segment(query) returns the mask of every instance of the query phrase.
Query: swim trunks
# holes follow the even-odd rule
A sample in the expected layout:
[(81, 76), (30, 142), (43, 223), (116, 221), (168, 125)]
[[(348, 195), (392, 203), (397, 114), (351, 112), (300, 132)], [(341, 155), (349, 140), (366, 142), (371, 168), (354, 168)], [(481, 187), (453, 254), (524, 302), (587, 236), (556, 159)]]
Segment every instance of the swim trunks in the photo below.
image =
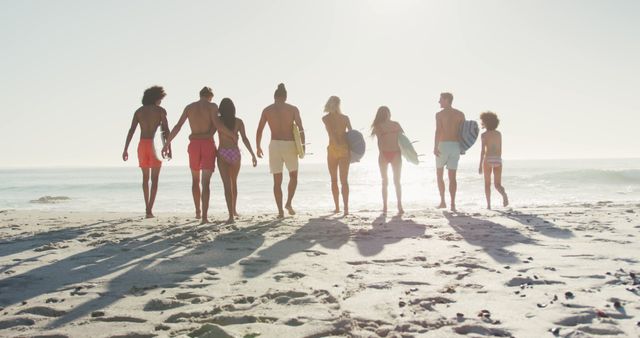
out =
[(401, 155), (401, 151), (383, 151), (382, 153), (383, 159), (385, 162), (386, 163), (392, 163), (395, 159), (396, 157)]
[(461, 152), (459, 142), (451, 141), (442, 141), (438, 143), (438, 148), (440, 155), (436, 157), (436, 168), (441, 169), (446, 166), (448, 170), (457, 170)]
[(215, 163), (216, 151), (215, 144), (213, 139), (192, 139), (188, 145), (189, 163), (190, 169), (195, 171), (200, 170), (208, 170), (215, 171)]
[(298, 170), (298, 156), (296, 146), (294, 141), (275, 140), (271, 140), (269, 147), (269, 162), (270, 172), (273, 174), (279, 174), (283, 172), (283, 165), (286, 165), (287, 170), (290, 172)]
[(230, 164), (234, 164), (235, 163), (240, 162), (241, 158), (240, 150), (237, 148), (218, 148), (218, 155), (221, 159)]
[(342, 145), (330, 144), (327, 148), (328, 157), (332, 159), (338, 160), (344, 158), (348, 158), (350, 154), (348, 145)]
[(156, 158), (154, 145), (152, 139), (140, 139), (137, 150), (139, 163), (139, 168), (161, 168), (162, 162)]

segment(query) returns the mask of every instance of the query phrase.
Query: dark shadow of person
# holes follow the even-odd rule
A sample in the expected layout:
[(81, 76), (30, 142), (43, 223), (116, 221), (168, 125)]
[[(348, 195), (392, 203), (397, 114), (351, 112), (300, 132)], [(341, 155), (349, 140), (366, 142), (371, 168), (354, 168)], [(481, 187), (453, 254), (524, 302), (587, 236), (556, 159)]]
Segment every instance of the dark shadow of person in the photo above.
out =
[(568, 239), (574, 237), (573, 233), (570, 229), (560, 228), (555, 224), (535, 214), (527, 214), (517, 211), (498, 211), (502, 216), (518, 222), (523, 225), (527, 226), (528, 225), (533, 227), (535, 231), (549, 237), (564, 239)]
[(0, 240), (0, 257), (16, 254), (24, 251), (36, 249), (44, 245), (67, 241), (77, 238), (91, 230), (117, 226), (127, 222), (130, 222), (134, 219), (116, 219), (114, 220), (104, 220), (90, 224), (65, 228), (57, 230), (43, 232), (39, 232), (29, 236), (22, 236), (18, 235)]
[[(132, 286), (145, 288), (166, 287), (175, 287), (210, 268), (218, 268), (230, 265), (249, 255), (264, 244), (264, 233), (275, 227), (281, 220), (263, 222), (247, 227), (238, 228), (231, 232), (217, 235), (212, 242), (206, 242), (177, 257), (170, 257), (166, 254), (153, 256), (137, 263), (132, 268), (112, 279), (108, 283), (108, 293), (99, 298), (87, 302), (73, 309), (68, 313), (51, 324), (51, 328), (63, 325), (89, 313), (105, 307), (116, 301), (126, 294), (131, 292)], [(213, 230), (214, 226), (209, 226), (205, 228), (200, 227), (188, 232), (186, 237), (191, 239), (194, 235), (198, 236), (209, 230)]]
[(425, 234), (426, 225), (416, 223), (412, 220), (408, 219), (404, 219), (400, 216), (392, 216), (388, 222), (385, 214), (380, 214), (372, 223), (371, 229), (364, 230), (359, 232), (355, 235), (353, 240), (356, 244), (361, 255), (366, 256), (373, 256), (382, 252), (385, 246), (402, 241), (402, 239), (419, 237)]
[(505, 248), (518, 244), (536, 244), (534, 240), (521, 234), (518, 230), (506, 227), (500, 224), (485, 220), (472, 217), (466, 214), (460, 213), (454, 214), (446, 211), (442, 212), (448, 221), (449, 225), (471, 245), (480, 247), (494, 260), (502, 264), (512, 264), (520, 262), (516, 253)]
[(256, 256), (241, 262), (244, 277), (251, 278), (261, 275), (275, 267), (280, 262), (293, 254), (308, 250), (314, 246), (319, 245), (328, 249), (338, 249), (349, 241), (350, 231), (347, 225), (337, 219), (321, 218), (314, 218), (298, 229), (290, 236), (258, 252)]
[(0, 304), (5, 306), (15, 304), (42, 295), (67, 289), (72, 290), (76, 285), (109, 275), (118, 274), (107, 282), (107, 291), (96, 298), (70, 310), (67, 314), (59, 318), (48, 327), (55, 327), (67, 323), (88, 313), (102, 308), (116, 301), (131, 290), (133, 286), (144, 288), (151, 286), (158, 287), (162, 285), (174, 284), (188, 280), (195, 274), (205, 271), (209, 267), (221, 267), (235, 262), (245, 257), (261, 246), (264, 241), (263, 233), (272, 228), (277, 222), (269, 222), (256, 225), (216, 236), (212, 242), (208, 242), (188, 248), (180, 244), (192, 243), (194, 239), (214, 229), (193, 226), (171, 227), (162, 232), (153, 231), (123, 240), (119, 243), (106, 244), (65, 258), (55, 262), (0, 281)]

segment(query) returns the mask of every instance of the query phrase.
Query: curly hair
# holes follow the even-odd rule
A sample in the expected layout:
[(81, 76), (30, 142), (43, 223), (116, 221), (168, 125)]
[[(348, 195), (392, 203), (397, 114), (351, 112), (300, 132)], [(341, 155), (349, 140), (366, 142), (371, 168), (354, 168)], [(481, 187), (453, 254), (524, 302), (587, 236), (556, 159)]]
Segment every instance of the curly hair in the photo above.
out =
[(152, 105), (161, 100), (166, 96), (166, 94), (162, 86), (152, 86), (144, 91), (142, 102), (143, 105)]
[(498, 126), (500, 121), (497, 116), (498, 115), (490, 111), (487, 111), (480, 114), (480, 118), (482, 122), (482, 123), (487, 130), (496, 130)]

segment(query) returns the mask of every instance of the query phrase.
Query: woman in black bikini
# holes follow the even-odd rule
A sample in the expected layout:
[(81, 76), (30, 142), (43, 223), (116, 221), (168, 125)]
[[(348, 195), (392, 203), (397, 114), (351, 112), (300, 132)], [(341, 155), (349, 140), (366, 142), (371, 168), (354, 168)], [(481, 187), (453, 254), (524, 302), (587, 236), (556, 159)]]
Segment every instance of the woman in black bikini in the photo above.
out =
[(387, 213), (387, 207), (388, 165), (391, 164), (395, 189), (397, 198), (397, 206), (399, 215), (404, 213), (401, 200), (402, 192), (400, 180), (401, 178), (402, 160), (398, 140), (398, 135), (403, 131), (399, 123), (391, 120), (389, 107), (381, 106), (378, 110), (374, 121), (371, 127), (371, 136), (376, 136), (378, 141), (379, 155), (378, 159), (382, 181), (383, 213)]
[[(229, 224), (234, 223), (234, 217), (239, 216), (236, 209), (237, 195), (237, 180), (241, 163), (241, 155), (237, 142), (223, 134), (219, 133), (219, 146), (217, 154), (217, 161), (224, 188), (229, 217), (226, 223)], [(257, 160), (250, 143), (246, 135), (243, 121), (235, 117), (236, 111), (234, 104), (230, 98), (224, 98), (220, 103), (219, 109), (220, 117), (226, 127), (235, 135), (239, 132), (244, 144), (252, 156), (252, 163), (255, 168), (257, 164)]]

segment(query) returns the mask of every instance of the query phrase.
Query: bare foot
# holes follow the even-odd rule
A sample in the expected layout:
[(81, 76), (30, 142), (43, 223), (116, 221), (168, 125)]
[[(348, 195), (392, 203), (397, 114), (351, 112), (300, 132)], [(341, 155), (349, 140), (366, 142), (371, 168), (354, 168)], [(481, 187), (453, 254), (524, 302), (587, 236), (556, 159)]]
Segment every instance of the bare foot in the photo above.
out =
[(237, 211), (234, 211), (233, 214), (235, 217), (240, 217), (240, 216)]
[(195, 218), (198, 219), (202, 218), (201, 217), (201, 212), (200, 210), (196, 210), (196, 214)]
[(387, 209), (385, 206), (382, 211), (383, 214), (387, 214)]
[(398, 211), (398, 215), (403, 215), (404, 214), (404, 210), (401, 208), (399, 208)]
[(345, 209), (343, 215), (344, 216), (350, 215), (349, 214), (349, 213), (348, 209)]
[(491, 206), (489, 205), (487, 205), (487, 209), (490, 210), (491, 210)]
[(231, 224), (235, 223), (235, 219), (232, 217), (231, 217), (224, 223), (227, 224)]
[(340, 213), (340, 209), (339, 208), (335, 208), (337, 209), (334, 209), (333, 213), (336, 214)]
[(503, 206), (506, 207), (510, 204), (509, 203), (508, 197), (506, 193), (504, 193), (503, 196)]
[(455, 206), (455, 204), (452, 204), (450, 209), (452, 213), (453, 212), (457, 212), (457, 210)]
[(290, 215), (294, 215), (296, 214), (294, 210), (291, 205), (287, 205), (289, 206), (285, 206), (285, 207)]
[(210, 222), (209, 221), (207, 217), (203, 217), (200, 223), (200, 225), (206, 224)]
[(279, 219), (283, 219), (284, 217), (284, 211), (280, 211), (278, 214), (277, 218)]
[(146, 213), (145, 219), (146, 218), (154, 218), (155, 216), (150, 212)]
[(438, 205), (437, 209), (441, 209), (446, 208), (446, 203), (442, 202)]

